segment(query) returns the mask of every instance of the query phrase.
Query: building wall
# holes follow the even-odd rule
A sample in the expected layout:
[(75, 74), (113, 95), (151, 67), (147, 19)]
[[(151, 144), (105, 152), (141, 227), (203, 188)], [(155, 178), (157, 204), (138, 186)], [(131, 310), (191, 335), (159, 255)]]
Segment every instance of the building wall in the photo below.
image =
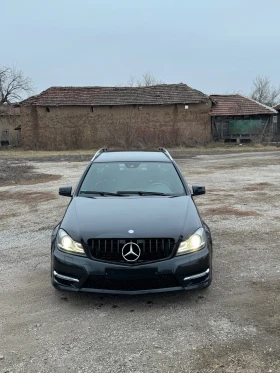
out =
[(34, 106), (28, 106), (24, 107), (24, 106), (20, 108), (21, 128), (21, 139), (22, 145), (26, 148), (31, 149), (35, 149), (40, 148), (39, 135), (38, 131), (39, 125), (37, 117), (37, 108)]
[[(5, 141), (6, 139), (9, 141), (9, 145), (12, 146), (17, 146), (19, 145), (20, 137), (20, 131), (13, 130), (20, 124), (20, 116), (18, 115), (0, 115), (0, 144), (1, 146), (1, 141)], [(8, 131), (8, 135), (7, 136), (2, 132), (4, 131)]]
[(132, 147), (165, 145), (170, 146), (205, 144), (211, 140), (211, 121), (209, 113), (211, 109), (211, 100), (206, 103), (190, 104), (186, 110), (184, 105), (171, 105), (165, 106), (155, 105), (138, 107), (138, 105), (125, 106), (83, 107), (74, 106), (54, 107), (41, 107), (29, 106), (21, 108), (22, 134), (22, 141), (25, 148), (53, 150), (66, 149), (88, 149), (100, 146)]
[(278, 114), (276, 114), (277, 116), (277, 121), (276, 125), (277, 129), (277, 140), (280, 140), (280, 110), (278, 110)]

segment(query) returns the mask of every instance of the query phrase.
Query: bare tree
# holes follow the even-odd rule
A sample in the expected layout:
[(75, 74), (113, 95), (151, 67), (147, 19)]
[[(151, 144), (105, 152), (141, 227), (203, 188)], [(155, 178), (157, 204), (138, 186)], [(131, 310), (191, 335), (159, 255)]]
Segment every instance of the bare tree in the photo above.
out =
[(135, 77), (136, 76), (131, 75), (130, 76), (127, 82), (126, 86), (131, 87), (133, 87), (137, 86), (137, 81)]
[(251, 98), (261, 103), (271, 107), (275, 105), (280, 99), (280, 85), (278, 88), (273, 86), (272, 85), (269, 78), (266, 76), (257, 76), (254, 80), (253, 82), (253, 86), (252, 91), (250, 95)]
[(156, 85), (160, 84), (164, 84), (164, 82), (155, 78), (155, 76), (149, 71), (148, 71), (144, 73), (140, 79), (138, 79), (133, 75), (130, 76), (130, 77), (125, 85), (129, 87), (142, 87)]
[(33, 88), (32, 83), (30, 78), (24, 76), (23, 71), (19, 70), (14, 67), (13, 68), (7, 67), (0, 67), (0, 105), (6, 104), (10, 104), (18, 101), (22, 99), (33, 92)]
[(137, 84), (139, 87), (144, 86), (150, 86), (159, 84), (163, 84), (164, 83), (160, 80), (156, 79), (154, 75), (149, 71), (148, 71), (143, 74), (141, 79), (137, 81)]

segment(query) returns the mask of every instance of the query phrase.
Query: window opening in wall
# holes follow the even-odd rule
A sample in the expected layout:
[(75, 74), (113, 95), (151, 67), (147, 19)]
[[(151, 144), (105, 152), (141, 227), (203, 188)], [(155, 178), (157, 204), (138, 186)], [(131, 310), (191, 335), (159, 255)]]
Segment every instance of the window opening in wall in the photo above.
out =
[(91, 106), (90, 111), (93, 112), (94, 112), (94, 106)]
[(277, 123), (277, 116), (273, 116), (273, 121), (271, 122), (276, 123)]
[(142, 106), (138, 106), (138, 110), (141, 111), (142, 110)]
[(2, 134), (1, 138), (0, 143), (1, 146), (5, 146), (9, 145), (9, 130), (2, 130)]
[(8, 139), (9, 131), (10, 130), (2, 130), (2, 135), (3, 139)]
[(50, 108), (48, 107), (46, 107), (46, 112), (50, 112)]
[(189, 105), (185, 105), (185, 110), (188, 110), (189, 109)]

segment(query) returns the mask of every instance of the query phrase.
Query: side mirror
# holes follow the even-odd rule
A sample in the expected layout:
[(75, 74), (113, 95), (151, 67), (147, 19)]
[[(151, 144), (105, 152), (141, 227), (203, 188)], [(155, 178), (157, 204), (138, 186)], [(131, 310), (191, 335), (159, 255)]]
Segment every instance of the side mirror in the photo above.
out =
[(196, 185), (192, 185), (192, 189), (193, 191), (192, 196), (200, 195), (205, 194), (206, 190), (205, 192), (205, 186), (201, 185), (200, 185), (194, 184)]
[(72, 186), (63, 186), (65, 187), (60, 187), (59, 190), (59, 195), (63, 196), (72, 197)]

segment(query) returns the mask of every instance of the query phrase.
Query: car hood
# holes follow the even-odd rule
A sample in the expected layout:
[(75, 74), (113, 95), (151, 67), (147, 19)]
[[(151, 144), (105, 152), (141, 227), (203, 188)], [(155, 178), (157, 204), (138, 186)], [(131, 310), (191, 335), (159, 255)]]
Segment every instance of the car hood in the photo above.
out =
[[(172, 197), (146, 197), (142, 196), (124, 197), (117, 197), (113, 198), (109, 197), (92, 198), (80, 197), (73, 198), (69, 205), (63, 220), (60, 226), (75, 240), (81, 242), (86, 242), (91, 238), (174, 238), (177, 242), (181, 235), (185, 238), (189, 237), (195, 230), (201, 226), (201, 221), (193, 201), (190, 196)], [(132, 234), (127, 231), (134, 231)]]

